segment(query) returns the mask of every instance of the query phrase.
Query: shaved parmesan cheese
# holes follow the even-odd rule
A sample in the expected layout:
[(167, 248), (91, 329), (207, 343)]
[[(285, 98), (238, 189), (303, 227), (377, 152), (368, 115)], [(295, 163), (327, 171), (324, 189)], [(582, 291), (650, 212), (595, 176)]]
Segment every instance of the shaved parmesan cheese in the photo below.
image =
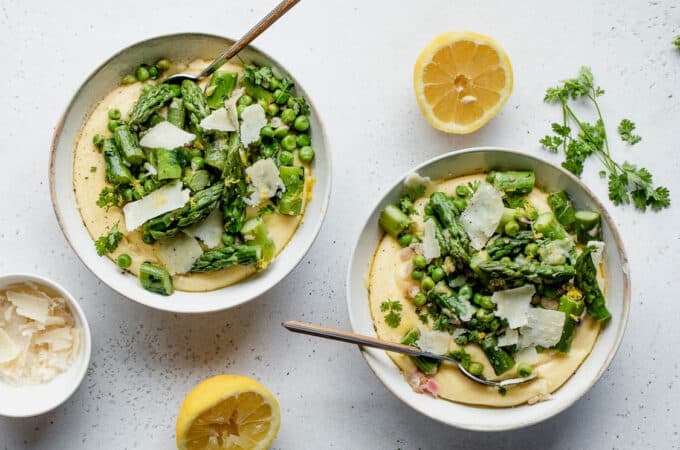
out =
[(257, 206), (263, 201), (276, 195), (277, 191), (285, 191), (285, 187), (280, 177), (278, 168), (271, 158), (259, 160), (245, 170), (250, 180), (253, 191), (249, 198), (243, 199), (249, 206)]
[(574, 241), (570, 238), (566, 238), (559, 240), (551, 240), (541, 246), (538, 252), (541, 262), (548, 265), (556, 265), (565, 264), (570, 258), (570, 252), (574, 246)]
[(557, 344), (560, 340), (566, 316), (564, 312), (544, 309), (540, 308), (530, 308), (527, 314), (527, 325), (520, 327), (520, 347), (526, 347), (538, 345), (548, 348)]
[(48, 344), (51, 350), (56, 351), (66, 350), (71, 348), (72, 342), (71, 327), (63, 327), (61, 328), (55, 328), (49, 331), (47, 331), (35, 337), (34, 342), (36, 344)]
[(206, 130), (214, 130), (227, 132), (232, 131), (236, 131), (236, 126), (226, 109), (224, 107), (216, 110), (202, 120), (199, 125)]
[(45, 325), (49, 311), (49, 304), (41, 297), (21, 292), (7, 291), (7, 299), (16, 306), (16, 314), (20, 315), (38, 322)]
[(151, 193), (139, 200), (128, 203), (123, 207), (123, 212), (125, 219), (125, 226), (128, 232), (136, 229), (145, 222), (164, 213), (183, 207), (189, 200), (191, 192), (187, 189), (182, 190), (183, 186), (179, 180), (166, 185)]
[(424, 224), (423, 229), (423, 255), (428, 262), (433, 259), (441, 256), (441, 252), (440, 247), (438, 241), (436, 237), (436, 225), (432, 219), (428, 219)]
[(405, 189), (413, 189), (418, 188), (422, 186), (425, 190), (424, 196), (435, 190), (435, 186), (430, 177), (421, 177), (418, 173), (412, 172), (405, 177), (404, 184)]
[(143, 166), (147, 171), (150, 175), (157, 175), (158, 172), (157, 171), (156, 167), (155, 167), (148, 162), (145, 162)]
[(236, 131), (238, 131), (239, 125), (238, 119), (237, 102), (241, 96), (245, 93), (245, 88), (238, 88), (233, 91), (231, 96), (225, 101), (225, 107), (229, 119), (234, 125)]
[(272, 118), (270, 122), (270, 126), (275, 129), (283, 126), (286, 126), (284, 122), (282, 121), (280, 117), (276, 116)]
[(472, 246), (477, 250), (481, 250), (497, 228), (503, 214), (504, 208), (501, 193), (486, 183), (481, 183), (475, 193), (469, 201), (467, 206), (460, 217), (461, 225), (470, 238)]
[(263, 127), (267, 125), (267, 122), (264, 109), (258, 104), (253, 104), (246, 107), (241, 114), (242, 124), (241, 122), (240, 136), (242, 144), (247, 146), (249, 144), (258, 140), (260, 136), (260, 132)]
[(197, 241), (192, 237), (184, 233), (180, 233), (176, 236), (160, 243), (155, 251), (157, 255), (171, 275), (186, 273), (190, 271), (195, 261), (203, 254), (203, 250)]
[(447, 353), (450, 339), (450, 335), (446, 332), (436, 331), (423, 327), (419, 327), (419, 337), (417, 343), (418, 347), (423, 351), (439, 355)]
[(2, 328), (0, 328), (0, 364), (6, 363), (15, 359), (20, 353), (20, 348)]
[(523, 363), (531, 365), (536, 365), (538, 362), (538, 354), (536, 348), (533, 346), (529, 346), (531, 347), (524, 348), (518, 352), (515, 356), (516, 363), (519, 364)]
[(595, 251), (591, 252), (591, 258), (596, 269), (598, 268), (603, 258), (603, 254), (605, 246), (604, 242), (600, 241), (588, 241), (586, 245), (588, 247), (592, 247), (590, 246), (597, 247)]
[(163, 121), (150, 128), (142, 138), (139, 143), (142, 147), (153, 148), (175, 149), (176, 148), (181, 147), (191, 142), (195, 139), (195, 135), (187, 132), (167, 121)]
[(223, 221), (222, 214), (219, 208), (217, 208), (204, 220), (188, 228), (184, 229), (184, 232), (191, 237), (199, 239), (209, 248), (214, 248), (220, 244), (223, 231)]
[(519, 335), (517, 330), (513, 329), (507, 329), (505, 333), (498, 338), (498, 347), (504, 347), (514, 345), (518, 343), (519, 339)]
[(528, 313), (530, 306), (531, 299), (535, 293), (535, 287), (530, 284), (516, 288), (502, 291), (493, 292), (492, 301), (498, 305), (496, 314), (501, 318), (507, 320), (509, 328), (513, 329), (528, 324)]

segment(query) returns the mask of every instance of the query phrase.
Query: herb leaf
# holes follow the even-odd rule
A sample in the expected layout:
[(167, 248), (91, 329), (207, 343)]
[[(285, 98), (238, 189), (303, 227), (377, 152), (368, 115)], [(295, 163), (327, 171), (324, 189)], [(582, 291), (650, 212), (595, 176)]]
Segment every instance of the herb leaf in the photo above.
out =
[(397, 301), (392, 301), (388, 300), (381, 303), (380, 307), (380, 311), (387, 314), (384, 314), (385, 322), (389, 327), (394, 328), (398, 327), (401, 322), (401, 316), (402, 306), (401, 302)]
[(674, 39), (673, 44), (673, 46), (674, 44), (679, 51), (680, 49), (680, 35), (679, 35)]
[(623, 119), (620, 123), (617, 129), (620, 136), (623, 141), (633, 145), (637, 143), (641, 140), (641, 136), (632, 133), (636, 127), (634, 123), (628, 119)]
[(117, 222), (106, 234), (101, 236), (94, 242), (97, 253), (100, 256), (113, 252), (117, 247), (122, 239), (123, 235), (119, 230)]
[(115, 187), (111, 187), (107, 186), (100, 192), (99, 197), (96, 203), (97, 206), (108, 209), (112, 206), (119, 207), (124, 204), (124, 200), (122, 194), (122, 190), (119, 186)]

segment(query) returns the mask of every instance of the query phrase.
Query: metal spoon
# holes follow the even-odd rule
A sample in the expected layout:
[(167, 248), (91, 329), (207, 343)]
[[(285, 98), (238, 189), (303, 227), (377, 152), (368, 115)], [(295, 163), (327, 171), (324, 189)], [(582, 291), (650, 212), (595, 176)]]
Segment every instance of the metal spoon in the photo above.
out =
[(381, 340), (367, 336), (340, 330), (315, 325), (296, 321), (287, 321), (282, 323), (284, 327), (291, 331), (314, 336), (372, 347), (412, 356), (420, 356), (439, 360), (451, 363), (456, 365), (464, 376), (477, 383), (489, 386), (500, 387), (506, 387), (520, 384), (528, 382), (536, 378), (536, 374), (528, 377), (507, 379), (498, 381), (487, 380), (476, 376), (472, 374), (464, 368), (460, 362), (452, 358), (445, 356), (422, 351), (415, 347)]
[(161, 81), (164, 83), (177, 84), (186, 79), (196, 81), (210, 75), (214, 72), (226, 62), (237, 54), (251, 42), (299, 2), (301, 0), (284, 0), (244, 35), (201, 72), (197, 75), (182, 73), (172, 75)]

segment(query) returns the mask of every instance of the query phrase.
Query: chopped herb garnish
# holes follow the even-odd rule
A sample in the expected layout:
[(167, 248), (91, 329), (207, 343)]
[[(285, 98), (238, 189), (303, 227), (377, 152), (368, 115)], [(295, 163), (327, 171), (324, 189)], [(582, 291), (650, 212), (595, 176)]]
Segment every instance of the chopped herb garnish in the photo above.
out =
[(680, 49), (680, 35), (674, 39), (673, 44), (679, 51)]
[(401, 302), (397, 301), (392, 301), (388, 300), (381, 303), (380, 310), (384, 313), (385, 322), (389, 327), (394, 328), (398, 327), (401, 322), (401, 316), (402, 306)]
[(260, 216), (262, 216), (274, 213), (276, 209), (274, 205), (270, 203), (260, 208), (259, 207), (258, 214)]
[(119, 207), (123, 205), (124, 201), (122, 194), (122, 190), (120, 186), (112, 187), (107, 186), (100, 192), (99, 197), (96, 203), (98, 207), (107, 208), (114, 206)]
[(90, 168), (90, 172), (94, 173), (95, 171), (96, 173), (97, 167), (95, 166), (91, 166)]
[[(637, 209), (644, 211), (649, 207), (654, 210), (659, 210), (670, 206), (669, 190), (664, 186), (654, 187), (651, 172), (643, 168), (639, 168), (628, 162), (621, 164), (612, 159), (605, 127), (597, 98), (604, 94), (604, 89), (595, 85), (591, 70), (587, 67), (581, 67), (578, 77), (561, 81), (558, 85), (547, 89), (544, 99), (546, 103), (560, 103), (562, 108), (562, 123), (552, 123), (553, 134), (546, 136), (539, 141), (548, 150), (558, 152), (561, 148), (566, 156), (562, 166), (579, 177), (582, 173), (586, 159), (592, 155), (597, 155), (607, 171), (609, 180), (609, 197), (615, 205), (633, 203)], [(594, 124), (579, 119), (570, 106), (570, 102), (578, 99), (588, 100), (593, 105), (598, 118)], [(628, 140), (622, 132), (622, 138), (628, 142), (634, 143), (629, 140), (639, 141), (639, 137), (631, 134), (635, 126), (630, 120), (622, 122), (619, 129), (627, 132)]]
[(635, 131), (636, 126), (633, 122), (628, 119), (623, 119), (618, 127), (618, 131), (621, 138), (624, 142), (627, 142), (632, 145), (638, 143), (641, 139), (640, 135), (633, 134), (634, 129)]
[(98, 255), (101, 256), (112, 252), (116, 249), (123, 237), (123, 234), (119, 230), (117, 222), (106, 234), (101, 236), (95, 240), (95, 247)]

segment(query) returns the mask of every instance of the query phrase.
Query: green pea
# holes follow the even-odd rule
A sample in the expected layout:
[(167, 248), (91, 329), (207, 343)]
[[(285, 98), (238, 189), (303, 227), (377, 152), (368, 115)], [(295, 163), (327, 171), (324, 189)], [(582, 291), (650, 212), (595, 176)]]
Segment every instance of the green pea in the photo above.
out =
[(128, 84), (132, 84), (138, 81), (134, 74), (126, 74), (122, 79), (122, 84), (126, 85)]
[(120, 268), (125, 269), (131, 266), (132, 260), (130, 256), (130, 255), (123, 253), (118, 256), (117, 260), (117, 264)]
[(522, 377), (527, 377), (531, 375), (533, 370), (532, 366), (526, 363), (519, 363), (517, 371), (519, 376)]
[(127, 202), (129, 202), (133, 200), (133, 189), (131, 188), (126, 188), (125, 190), (124, 188), (122, 195), (123, 199)]
[(273, 138), (274, 136), (274, 131), (272, 127), (267, 125), (268, 126), (264, 126), (260, 131), (260, 136), (262, 137), (266, 137)]
[(476, 313), (476, 317), (479, 321), (483, 323), (487, 323), (491, 322), (494, 318), (494, 313), (485, 309), (478, 309)]
[(483, 372), (483, 368), (484, 368), (482, 364), (478, 362), (472, 362), (469, 365), (467, 369), (469, 373), (475, 376), (480, 376)]
[(99, 134), (95, 134), (92, 140), (94, 145), (98, 147), (100, 147), (102, 146), (104, 141), (103, 137)]
[(246, 94), (244, 94), (238, 99), (237, 104), (240, 105), (248, 106), (252, 104), (253, 102), (253, 98), (250, 96)]
[(169, 60), (167, 59), (161, 59), (156, 62), (156, 68), (160, 71), (165, 71), (169, 69), (171, 64)]
[(465, 199), (459, 198), (454, 198), (453, 200), (453, 204), (458, 211), (462, 211), (466, 209), (467, 205), (467, 201)]
[(299, 134), (297, 137), (297, 146), (300, 148), (311, 145), (311, 139), (309, 135), (307, 134)]
[(281, 139), (288, 135), (289, 130), (289, 126), (280, 126), (274, 130), (274, 135), (277, 139)]
[(267, 106), (266, 110), (267, 114), (268, 114), (271, 116), (275, 116), (279, 111), (279, 106), (275, 103), (271, 103)]
[(198, 170), (203, 168), (205, 166), (205, 162), (204, 158), (200, 157), (192, 157), (190, 161), (191, 168), (194, 170)]
[(267, 112), (269, 103), (264, 99), (259, 99), (257, 102), (257, 104), (261, 106), (264, 111)]
[(284, 110), (281, 114), (281, 119), (284, 123), (289, 125), (293, 123), (296, 119), (296, 115), (294, 111), (290, 108)]
[(413, 302), (417, 307), (421, 307), (425, 305), (427, 301), (427, 297), (424, 293), (420, 292), (419, 292), (413, 297)]
[(154, 66), (153, 66), (148, 69), (149, 75), (151, 79), (157, 79), (159, 76), (159, 70)]
[(410, 245), (413, 240), (413, 236), (408, 233), (406, 233), (399, 237), (398, 241), (401, 247), (405, 247), (409, 245)]
[(294, 156), (292, 152), (284, 150), (279, 155), (279, 160), (280, 164), (284, 166), (291, 166), (294, 160)]
[(142, 93), (145, 94), (149, 92), (153, 85), (149, 83), (145, 84), (144, 84), (142, 88)]
[(514, 220), (510, 220), (505, 224), (504, 229), (505, 234), (511, 237), (512, 237), (516, 236), (519, 232), (520, 231), (520, 227), (518, 223)]
[(136, 76), (137, 80), (141, 81), (145, 81), (149, 79), (150, 76), (149, 71), (145, 66), (139, 66), (136, 71)]
[(460, 287), (458, 294), (459, 298), (466, 300), (470, 300), (473, 296), (473, 292), (472, 288), (468, 285), (464, 285)]
[(524, 249), (524, 254), (527, 256), (535, 256), (538, 254), (539, 248), (538, 244), (532, 242), (532, 243), (527, 244)]
[(415, 255), (412, 259), (413, 266), (416, 268), (422, 269), (426, 267), (427, 263), (425, 258), (421, 255)]
[(296, 147), (296, 137), (291, 134), (287, 134), (281, 141), (281, 145), (285, 150), (289, 150), (290, 151), (295, 149)]
[(222, 233), (221, 238), (222, 243), (226, 246), (230, 246), (234, 244), (236, 238), (232, 235), (227, 233)]
[(107, 127), (110, 132), (114, 132), (115, 130), (119, 125), (119, 121), (115, 120), (109, 120)]
[(432, 270), (431, 275), (432, 279), (436, 282), (437, 282), (441, 280), (445, 277), (445, 273), (442, 267), (436, 267)]
[(190, 158), (203, 157), (203, 154), (201, 150), (199, 149), (193, 148), (189, 150), (189, 154)]
[(270, 89), (272, 90), (276, 90), (280, 88), (281, 88), (282, 84), (281, 83), (277, 78), (273, 77), (272, 78), (270, 82)]
[(274, 93), (274, 98), (276, 103), (280, 105), (282, 105), (286, 104), (290, 96), (287, 92), (280, 90), (282, 89), (277, 89)]
[(411, 278), (415, 280), (422, 280), (424, 277), (424, 272), (420, 270), (413, 270), (411, 273)]
[(458, 336), (454, 339), (457, 345), (463, 346), (467, 344), (468, 342), (468, 337), (464, 334)]
[(494, 318), (490, 323), (488, 326), (488, 327), (491, 331), (495, 331), (499, 329), (501, 325), (501, 321), (497, 318)]
[(108, 115), (109, 119), (114, 119), (116, 120), (121, 118), (121, 113), (119, 109), (112, 109), (108, 111)]
[(238, 117), (241, 117), (243, 110), (247, 107), (244, 105), (238, 105), (237, 107), (237, 111)]
[(463, 185), (457, 185), (455, 191), (457, 196), (462, 198), (466, 198), (470, 197), (472, 193), (471, 191), (467, 186)]
[(421, 287), (424, 291), (428, 291), (434, 288), (435, 284), (434, 280), (431, 277), (427, 276), (429, 277), (424, 277), (421, 281)]
[(302, 162), (307, 163), (311, 162), (314, 158), (315, 154), (313, 149), (309, 146), (306, 146), (301, 148), (298, 152), (298, 156)]
[(500, 262), (504, 263), (508, 263), (512, 262), (512, 260), (509, 256), (505, 256), (500, 259)]
[(310, 125), (309, 120), (307, 116), (302, 115), (297, 117), (296, 117), (294, 121), (294, 128), (298, 131), (305, 131), (309, 129)]

